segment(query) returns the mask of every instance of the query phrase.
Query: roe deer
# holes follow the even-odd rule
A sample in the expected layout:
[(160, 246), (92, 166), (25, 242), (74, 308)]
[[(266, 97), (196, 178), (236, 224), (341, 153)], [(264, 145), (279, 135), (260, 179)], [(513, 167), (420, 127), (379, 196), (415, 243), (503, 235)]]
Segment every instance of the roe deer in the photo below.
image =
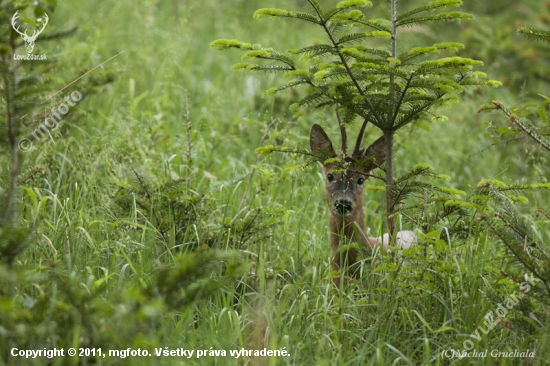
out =
[[(364, 182), (368, 179), (371, 172), (385, 162), (385, 139), (383, 135), (365, 150), (360, 147), (362, 136), (358, 139), (352, 155), (347, 155), (347, 138), (344, 126), (340, 123), (340, 128), (342, 136), (342, 148), (340, 154), (336, 154), (331, 141), (321, 126), (314, 124), (310, 134), (310, 147), (313, 154), (320, 158), (322, 162), (332, 158), (339, 158), (345, 168), (335, 166), (332, 162), (323, 163), (323, 171), (326, 181), (326, 199), (330, 212), (330, 238), (333, 260), (332, 266), (333, 272), (339, 271), (342, 263), (350, 267), (360, 260), (360, 248), (351, 246), (346, 250), (340, 247), (341, 242), (345, 241), (362, 245), (367, 249), (374, 249), (380, 244), (385, 251), (389, 251), (390, 237), (387, 233), (380, 237), (371, 237), (367, 235), (365, 223), (364, 198)], [(394, 243), (397, 247), (408, 248), (416, 243), (416, 235), (411, 231), (402, 231), (397, 233)], [(333, 276), (334, 285), (339, 286), (340, 276)], [(356, 271), (352, 276), (357, 279), (360, 274)]]

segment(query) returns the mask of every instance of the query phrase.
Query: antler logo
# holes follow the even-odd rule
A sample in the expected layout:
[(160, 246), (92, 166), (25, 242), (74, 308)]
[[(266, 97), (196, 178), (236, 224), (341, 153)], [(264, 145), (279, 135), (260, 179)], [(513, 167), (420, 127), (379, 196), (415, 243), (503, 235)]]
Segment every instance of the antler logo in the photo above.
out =
[(20, 31), (18, 26), (16, 26), (16, 21), (19, 16), (17, 10), (12, 19), (11, 23), (14, 30), (21, 35), (25, 43), (25, 47), (29, 55), (33, 51), (36, 40), (39, 35), (44, 29), (48, 23), (49, 19), (47, 13), (41, 18), (37, 19), (37, 23), (42, 23), (42, 27), (40, 30), (34, 29), (32, 36), (27, 35), (26, 30), (23, 32)]

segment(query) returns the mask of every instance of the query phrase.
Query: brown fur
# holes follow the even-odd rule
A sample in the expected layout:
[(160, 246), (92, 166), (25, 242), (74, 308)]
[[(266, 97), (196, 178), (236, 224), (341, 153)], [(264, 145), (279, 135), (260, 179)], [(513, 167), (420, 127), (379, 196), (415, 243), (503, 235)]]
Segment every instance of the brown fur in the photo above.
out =
[[(372, 249), (376, 246), (378, 238), (368, 236), (365, 223), (365, 214), (363, 205), (364, 199), (364, 193), (363, 184), (358, 182), (367, 180), (370, 172), (377, 166), (383, 163), (385, 158), (384, 149), (385, 142), (383, 137), (374, 142), (366, 151), (361, 150), (359, 156), (351, 156), (337, 155), (330, 140), (322, 128), (318, 125), (313, 125), (310, 136), (310, 145), (312, 152), (322, 158), (323, 160), (336, 157), (345, 160), (348, 164), (348, 170), (338, 172), (332, 164), (323, 164), (323, 171), (326, 181), (326, 200), (330, 210), (330, 238), (333, 260), (332, 267), (333, 271), (339, 271), (342, 262), (349, 267), (357, 263), (360, 259), (359, 250), (351, 249), (345, 252), (345, 257), (341, 259), (341, 253), (338, 251), (342, 238), (349, 242), (363, 244), (367, 249)], [(334, 276), (333, 280), (336, 286), (339, 286), (339, 276)], [(358, 278), (359, 274), (356, 270), (352, 277)], [(346, 213), (339, 212), (339, 204), (342, 211), (345, 206)]]

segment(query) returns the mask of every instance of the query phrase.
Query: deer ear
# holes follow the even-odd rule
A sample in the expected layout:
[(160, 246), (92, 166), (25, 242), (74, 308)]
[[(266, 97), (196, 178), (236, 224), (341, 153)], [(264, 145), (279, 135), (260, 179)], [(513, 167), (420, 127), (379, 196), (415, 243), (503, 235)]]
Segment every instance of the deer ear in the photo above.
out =
[(369, 172), (381, 165), (385, 162), (386, 158), (386, 146), (385, 137), (381, 136), (367, 148), (366, 152), (362, 156), (361, 160), (366, 160), (364, 164), (363, 171)]
[(313, 154), (327, 157), (336, 157), (337, 155), (334, 149), (331, 141), (328, 136), (320, 125), (314, 124), (312, 127), (310, 134), (310, 147)]

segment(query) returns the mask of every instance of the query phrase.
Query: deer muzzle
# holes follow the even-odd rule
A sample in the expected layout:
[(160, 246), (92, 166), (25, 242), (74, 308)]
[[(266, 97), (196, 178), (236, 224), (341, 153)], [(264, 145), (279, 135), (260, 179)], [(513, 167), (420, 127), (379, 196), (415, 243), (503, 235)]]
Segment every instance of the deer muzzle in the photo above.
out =
[(335, 213), (345, 216), (350, 215), (353, 211), (353, 204), (351, 201), (344, 199), (339, 199), (334, 202), (334, 206), (333, 206)]

